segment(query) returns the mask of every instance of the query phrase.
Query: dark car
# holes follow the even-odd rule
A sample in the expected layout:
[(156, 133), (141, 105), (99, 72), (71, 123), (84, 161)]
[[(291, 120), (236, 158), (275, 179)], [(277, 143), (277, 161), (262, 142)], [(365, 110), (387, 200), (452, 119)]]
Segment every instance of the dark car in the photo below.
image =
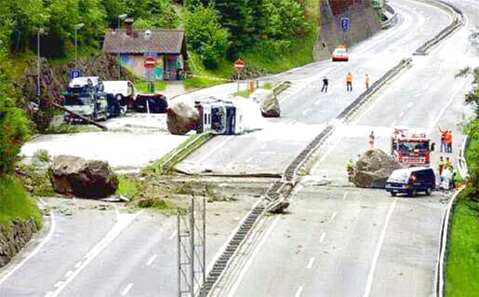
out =
[(159, 94), (138, 94), (133, 102), (132, 107), (135, 111), (140, 112), (161, 113), (166, 113), (168, 106), (167, 98), (163, 95)]
[(436, 187), (436, 177), (433, 169), (425, 167), (413, 167), (411, 168), (395, 170), (388, 179), (386, 183), (386, 191), (390, 192), (392, 196), (396, 196), (398, 193), (402, 193), (406, 194), (410, 197), (416, 196), (418, 192), (423, 192), (429, 196)]

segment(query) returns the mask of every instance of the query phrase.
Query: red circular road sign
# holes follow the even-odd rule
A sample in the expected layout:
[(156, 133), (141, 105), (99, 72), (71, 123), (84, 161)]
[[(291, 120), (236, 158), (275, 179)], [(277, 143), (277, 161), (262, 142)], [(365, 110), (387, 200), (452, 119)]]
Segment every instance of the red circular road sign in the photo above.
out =
[(144, 60), (144, 67), (147, 68), (154, 68), (156, 65), (156, 59), (152, 57), (146, 57)]
[(236, 70), (236, 71), (240, 71), (244, 68), (245, 68), (246, 65), (244, 61), (240, 59), (238, 59), (234, 62), (234, 66)]

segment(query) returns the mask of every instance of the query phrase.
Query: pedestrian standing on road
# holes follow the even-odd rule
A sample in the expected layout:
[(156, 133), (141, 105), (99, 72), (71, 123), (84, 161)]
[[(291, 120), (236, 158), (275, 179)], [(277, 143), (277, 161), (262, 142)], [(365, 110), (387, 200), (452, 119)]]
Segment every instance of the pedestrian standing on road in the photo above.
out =
[(446, 152), (447, 152), (446, 137), (448, 130), (442, 130), (439, 126), (439, 130), (441, 134), (441, 146), (440, 151), (441, 153)]
[(346, 80), (347, 90), (348, 92), (352, 92), (353, 74), (352, 76), (351, 72), (348, 72), (347, 77), (346, 75)]
[(370, 135), (369, 136), (369, 150), (373, 150), (374, 149), (374, 145), (375, 139), (374, 131), (371, 131)]
[(365, 85), (367, 91), (369, 88), (370, 79), (368, 74), (366, 72), (365, 77)]
[(445, 141), (447, 150), (448, 153), (452, 153), (452, 149), (453, 137), (452, 132), (453, 131), (449, 130), (447, 132)]
[(452, 174), (453, 168), (452, 162), (449, 157), (446, 157), (446, 159), (444, 165), (444, 169), (447, 169), (451, 171)]
[(323, 78), (323, 83), (322, 87), (321, 92), (327, 93), (328, 91), (329, 80), (326, 76), (324, 77)]
[(444, 158), (441, 156), (439, 160), (438, 170), (439, 172), (439, 176), (441, 176), (444, 168), (445, 164)]

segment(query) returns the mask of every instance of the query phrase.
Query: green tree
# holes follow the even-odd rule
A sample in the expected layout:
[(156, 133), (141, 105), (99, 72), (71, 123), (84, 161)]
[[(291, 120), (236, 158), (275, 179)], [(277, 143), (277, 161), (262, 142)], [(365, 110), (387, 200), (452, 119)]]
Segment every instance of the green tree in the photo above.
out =
[(11, 86), (9, 72), (11, 65), (8, 58), (6, 48), (4, 45), (0, 45), (0, 175), (12, 172), (22, 145), (29, 135), (29, 123), (22, 109), (18, 108), (14, 99), (15, 93)]
[(220, 26), (218, 13), (214, 8), (210, 7), (199, 6), (191, 12), (188, 12), (185, 17), (185, 26), (188, 43), (191, 49), (197, 53), (205, 67), (212, 69), (218, 67), (218, 60), (224, 57), (228, 46), (229, 32)]

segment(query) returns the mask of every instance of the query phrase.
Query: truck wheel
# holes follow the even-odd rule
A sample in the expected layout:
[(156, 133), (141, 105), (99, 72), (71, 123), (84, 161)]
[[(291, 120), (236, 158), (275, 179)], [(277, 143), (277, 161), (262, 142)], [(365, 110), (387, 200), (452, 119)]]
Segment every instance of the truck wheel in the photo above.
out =
[(390, 192), (390, 193), (392, 197), (396, 197), (397, 195), (397, 193), (395, 192)]
[(427, 196), (431, 196), (432, 192), (432, 189), (431, 188), (427, 188), (426, 190), (426, 194)]
[(417, 195), (417, 191), (415, 190), (409, 190), (407, 194), (408, 194), (408, 197), (415, 197)]

